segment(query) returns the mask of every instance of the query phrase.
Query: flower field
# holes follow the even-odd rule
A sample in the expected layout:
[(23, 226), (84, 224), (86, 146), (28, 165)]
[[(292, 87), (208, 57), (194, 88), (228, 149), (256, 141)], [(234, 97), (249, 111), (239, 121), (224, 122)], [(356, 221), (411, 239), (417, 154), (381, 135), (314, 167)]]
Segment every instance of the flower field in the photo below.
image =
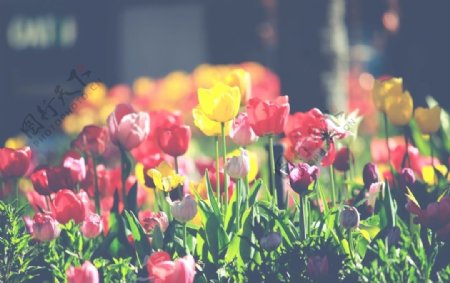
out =
[[(331, 114), (315, 108), (304, 112), (292, 112), (288, 95), (280, 95), (280, 83), (273, 72), (255, 63), (244, 63), (239, 65), (216, 66), (204, 65), (197, 67), (192, 73), (174, 72), (161, 79), (143, 77), (136, 79), (132, 86), (118, 85), (109, 88), (101, 82), (93, 81), (86, 85), (82, 94), (73, 100), (71, 110), (61, 121), (61, 130), (36, 143), (22, 136), (11, 137), (0, 151), (0, 282), (157, 282), (450, 282), (450, 193), (449, 180), (450, 126), (447, 112), (429, 96), (427, 107), (415, 107), (412, 96), (404, 87), (401, 78), (387, 77), (373, 82), (371, 101), (379, 119), (371, 121), (357, 112)], [(364, 125), (375, 121), (378, 131), (364, 131)]]

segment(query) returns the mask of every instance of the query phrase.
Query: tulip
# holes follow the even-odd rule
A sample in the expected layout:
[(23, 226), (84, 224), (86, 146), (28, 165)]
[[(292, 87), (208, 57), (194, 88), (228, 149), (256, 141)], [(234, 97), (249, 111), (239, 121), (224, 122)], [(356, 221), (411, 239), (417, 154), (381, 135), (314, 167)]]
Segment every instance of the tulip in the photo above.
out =
[[(207, 136), (220, 136), (221, 134), (221, 124), (220, 122), (216, 122), (207, 118), (205, 114), (203, 112), (199, 107), (195, 107), (197, 108), (194, 108), (192, 114), (193, 114), (194, 122), (195, 126), (199, 128), (202, 132), (204, 134)], [(232, 121), (228, 121), (230, 122), (225, 122), (224, 128), (224, 132), (227, 136), (230, 132)]]
[(84, 127), (82, 131), (74, 141), (73, 140), (71, 146), (80, 150), (80, 151), (88, 153), (92, 155), (101, 155), (105, 152), (109, 138), (108, 134), (108, 130), (106, 128), (92, 125)]
[(261, 136), (274, 134), (278, 134), (282, 133), (287, 120), (289, 114), (290, 108), (288, 100), (288, 96), (281, 96), (272, 101), (265, 101), (257, 97), (252, 98), (248, 101), (247, 106), (247, 111), (249, 119), (250, 124), (256, 135)]
[(403, 83), (402, 78), (391, 78), (383, 81), (377, 80), (375, 81), (372, 95), (375, 106), (379, 111), (386, 112), (386, 97), (401, 95), (403, 92)]
[(86, 177), (86, 170), (85, 159), (77, 152), (73, 150), (71, 150), (66, 153), (64, 158), (63, 159), (62, 165), (64, 168), (68, 168), (70, 171), (71, 178), (74, 182), (79, 183), (83, 181)]
[(188, 149), (191, 136), (191, 131), (189, 126), (183, 125), (174, 125), (169, 128), (160, 129), (158, 135), (158, 143), (162, 151), (170, 156), (177, 157), (185, 154)]
[(276, 249), (280, 244), (282, 239), (280, 234), (277, 232), (269, 232), (269, 233), (262, 237), (260, 241), (260, 244), (262, 248), (268, 251), (272, 251)]
[(336, 154), (336, 156), (334, 162), (334, 168), (339, 171), (344, 172), (348, 171), (350, 168), (350, 163), (354, 161), (353, 156), (349, 148), (348, 147), (344, 147), (339, 150)]
[(151, 255), (147, 263), (147, 270), (150, 278), (150, 282), (167, 283), (190, 283), (194, 282), (195, 272), (195, 263), (194, 258), (190, 255), (178, 259), (174, 261), (171, 260), (169, 254), (163, 251), (161, 252), (156, 252)]
[(31, 152), (30, 147), (26, 147), (21, 149), (0, 148), (0, 177), (5, 178), (15, 178), (22, 177), (28, 170), (30, 166)]
[(414, 117), (420, 130), (423, 134), (431, 134), (436, 133), (439, 129), (441, 125), (440, 115), (441, 113), (441, 108), (437, 105), (429, 109), (420, 107), (416, 108), (415, 112), (414, 113)]
[(42, 195), (48, 195), (61, 189), (68, 188), (75, 188), (75, 183), (71, 177), (72, 172), (69, 168), (61, 167), (49, 167), (43, 166), (37, 168), (30, 176), (32, 182), (35, 190)]
[(389, 120), (393, 125), (398, 126), (403, 126), (408, 124), (411, 119), (413, 112), (413, 101), (411, 96), (408, 91), (407, 91), (400, 95), (394, 95), (386, 97), (385, 103), (386, 109), (386, 113)]
[(59, 223), (64, 224), (68, 223), (72, 218), (77, 224), (81, 222), (85, 219), (85, 208), (84, 204), (80, 198), (71, 191), (66, 189), (64, 189), (57, 192), (54, 201), (53, 200), (54, 205), (55, 217)]
[(146, 172), (150, 179), (145, 184), (149, 186), (165, 192), (169, 192), (178, 187), (183, 185), (185, 180), (184, 176), (178, 175), (167, 162), (164, 161), (155, 168), (151, 169)]
[(308, 192), (308, 188), (310, 184), (317, 180), (319, 172), (319, 168), (315, 166), (311, 166), (306, 163), (301, 163), (296, 165), (289, 164), (289, 179), (291, 188), (298, 194), (303, 195)]
[(252, 93), (251, 77), (249, 73), (243, 69), (234, 69), (227, 75), (225, 79), (225, 83), (230, 86), (234, 86), (239, 88), (241, 96), (241, 105), (245, 105), (248, 99), (251, 97)]
[(45, 242), (50, 241), (60, 236), (60, 230), (58, 222), (50, 215), (41, 213), (36, 213), (33, 218), (32, 222), (31, 231), (33, 238), (41, 242)]
[(308, 258), (307, 263), (307, 272), (308, 276), (312, 278), (317, 280), (318, 279), (326, 278), (328, 275), (329, 269), (329, 265), (327, 256), (322, 256), (313, 256)]
[(246, 150), (244, 149), (240, 149), (240, 155), (238, 156), (234, 156), (227, 160), (226, 164), (225, 165), (225, 170), (226, 172), (231, 178), (236, 179), (244, 179), (247, 175), (249, 171), (250, 163), (248, 154)]
[(164, 233), (167, 229), (169, 225), (167, 214), (163, 211), (155, 213), (149, 210), (148, 211), (140, 212), (139, 215), (139, 220), (144, 229), (147, 233), (151, 233), (157, 224), (159, 226), (160, 230)]
[(250, 125), (248, 115), (247, 113), (240, 113), (233, 121), (230, 133), (230, 137), (235, 144), (240, 146), (245, 147), (256, 142), (258, 139), (258, 137), (253, 130)]
[(345, 207), (343, 211), (341, 211), (340, 216), (340, 223), (343, 228), (348, 230), (353, 229), (359, 227), (360, 217), (358, 210), (354, 207)]
[(89, 261), (85, 261), (82, 266), (78, 267), (76, 267), (70, 266), (68, 270), (66, 271), (66, 275), (68, 283), (98, 283), (99, 281), (99, 273), (96, 267)]
[(374, 164), (370, 162), (366, 164), (363, 169), (363, 180), (366, 187), (370, 187), (371, 184), (374, 183), (378, 182), (379, 175), (378, 170), (375, 164)]
[(171, 212), (174, 218), (178, 221), (183, 223), (187, 222), (191, 220), (196, 216), (197, 212), (197, 204), (194, 198), (189, 194), (188, 194), (184, 196), (184, 198), (180, 201), (178, 200), (172, 203), (171, 204)]
[(116, 107), (115, 111), (111, 113), (107, 120), (108, 128), (111, 141), (115, 144), (130, 150), (140, 145), (148, 136), (150, 129), (150, 118), (147, 112), (136, 112), (130, 104), (120, 104)]
[(240, 105), (241, 97), (240, 91), (238, 87), (232, 87), (221, 82), (217, 82), (212, 88), (208, 89), (198, 88), (198, 95), (199, 105), (201, 110), (205, 115), (209, 119), (213, 121), (222, 123), (231, 121), (238, 113)]
[(89, 213), (85, 220), (83, 222), (80, 228), (80, 230), (85, 238), (94, 238), (98, 236), (101, 233), (102, 229), (102, 221), (101, 217), (97, 214), (93, 213)]
[(414, 171), (410, 168), (403, 168), (400, 175), (400, 180), (401, 184), (405, 187), (409, 187), (413, 185), (415, 182), (415, 176)]

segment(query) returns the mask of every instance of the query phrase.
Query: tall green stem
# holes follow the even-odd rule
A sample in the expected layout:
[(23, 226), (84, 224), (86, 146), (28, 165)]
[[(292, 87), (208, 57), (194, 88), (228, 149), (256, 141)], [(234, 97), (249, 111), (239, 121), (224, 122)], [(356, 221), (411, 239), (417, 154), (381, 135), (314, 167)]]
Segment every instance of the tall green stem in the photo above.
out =
[[(221, 127), (222, 145), (222, 150), (223, 164), (225, 164), (226, 160), (226, 152), (227, 154), (226, 148), (226, 144), (225, 127), (225, 123), (223, 122), (221, 122)], [(226, 173), (224, 169), (224, 190), (225, 196), (224, 205), (225, 211), (226, 211), (228, 204), (228, 181)]]
[(307, 226), (308, 218), (307, 205), (308, 207), (307, 200), (307, 196), (303, 194), (300, 198), (299, 217), (300, 215), (299, 224), (299, 230), (300, 240), (304, 241), (307, 237), (307, 233), (308, 229)]
[(236, 218), (236, 222), (237, 228), (236, 226), (236, 231), (237, 233), (240, 229), (240, 205), (241, 199), (240, 201), (241, 191), (241, 179), (237, 179), (236, 182)]
[(187, 224), (185, 223), (183, 223), (183, 243), (187, 254), (190, 254), (190, 252), (187, 241)]
[[(94, 195), (95, 199), (96, 212), (100, 215), (100, 198), (98, 181), (97, 168), (97, 164), (96, 160), (94, 156), (92, 156), (93, 167), (94, 175), (95, 197)], [(126, 202), (126, 198), (124, 198), (124, 203)]]
[(274, 200), (273, 204), (277, 206), (277, 198), (275, 184), (275, 163), (274, 152), (273, 135), (268, 135), (269, 141), (269, 161), (270, 181), (270, 192)]
[(334, 171), (334, 167), (335, 166), (331, 165), (329, 167), (330, 178), (332, 194), (332, 202), (334, 206), (336, 203), (336, 193), (335, 184)]
[[(174, 157), (175, 169), (176, 173), (179, 174), (179, 169), (178, 156), (176, 156)], [(178, 186), (178, 191), (179, 199), (182, 200), (183, 196), (183, 188), (182, 186)]]
[(354, 264), (355, 263), (356, 265), (355, 256), (354, 258), (353, 244), (352, 231), (350, 230), (347, 231), (348, 233), (347, 237), (349, 248), (350, 257)]
[(219, 203), (220, 204), (221, 204), (221, 200), (220, 185), (219, 166), (219, 137), (217, 136), (215, 136), (215, 149), (216, 167), (215, 175), (216, 179), (216, 185), (217, 199)]

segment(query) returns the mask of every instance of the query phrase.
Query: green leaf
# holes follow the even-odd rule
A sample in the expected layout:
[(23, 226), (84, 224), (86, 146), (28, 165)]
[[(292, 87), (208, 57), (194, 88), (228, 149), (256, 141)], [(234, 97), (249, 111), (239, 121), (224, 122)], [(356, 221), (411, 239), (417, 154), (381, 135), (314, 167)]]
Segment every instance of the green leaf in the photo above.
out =
[(163, 249), (164, 241), (164, 236), (159, 226), (160, 225), (156, 225), (152, 232), (152, 243), (153, 247), (155, 250), (159, 250)]
[(121, 165), (122, 181), (127, 179), (131, 172), (132, 163), (131, 162), (130, 158), (128, 157), (127, 150), (125, 149), (121, 146), (119, 146), (119, 148), (121, 155)]
[(209, 250), (213, 258), (215, 263), (218, 263), (220, 254), (225, 248), (228, 243), (228, 237), (221, 223), (221, 222), (215, 214), (212, 214), (207, 220), (205, 228), (206, 228), (206, 237), (208, 245)]
[(137, 190), (138, 184), (139, 183), (135, 182), (129, 191), (127, 197), (127, 209), (131, 211), (136, 215), (138, 211), (137, 200)]
[[(145, 257), (151, 253), (152, 249), (148, 238), (143, 228), (136, 217), (132, 211), (128, 211), (124, 211), (125, 218), (127, 225), (130, 229), (134, 240), (136, 252), (140, 263), (140, 267), (142, 267), (142, 263), (144, 263)], [(159, 229), (159, 225), (155, 225), (154, 231)]]
[(255, 181), (251, 189), (250, 190), (248, 198), (249, 198), (249, 206), (255, 205), (254, 204), (258, 195), (259, 190), (261, 187), (263, 183), (261, 179), (259, 179)]
[(207, 192), (209, 201), (212, 208), (214, 212), (218, 217), (219, 215), (219, 219), (221, 219), (221, 212), (218, 204), (213, 192), (212, 187), (208, 173), (208, 172), (206, 169), (205, 175), (207, 186)]

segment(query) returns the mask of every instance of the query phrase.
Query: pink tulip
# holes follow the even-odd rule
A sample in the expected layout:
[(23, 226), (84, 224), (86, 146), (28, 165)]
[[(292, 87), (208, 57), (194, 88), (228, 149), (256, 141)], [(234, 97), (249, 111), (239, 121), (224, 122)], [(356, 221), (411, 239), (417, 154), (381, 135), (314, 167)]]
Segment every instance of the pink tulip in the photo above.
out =
[(178, 259), (174, 261), (171, 260), (169, 254), (163, 251), (153, 253), (150, 257), (147, 264), (147, 268), (150, 280), (150, 282), (167, 283), (193, 283), (196, 271), (195, 270), (195, 263), (194, 258), (190, 255)]
[(240, 155), (238, 156), (234, 156), (227, 160), (226, 164), (225, 165), (225, 170), (226, 172), (231, 178), (236, 179), (242, 179), (246, 177), (250, 169), (250, 162), (247, 151), (246, 150), (241, 148), (240, 151)]
[(90, 213), (86, 218), (79, 229), (86, 238), (94, 238), (98, 236), (101, 233), (102, 229), (102, 221), (101, 217), (97, 214), (93, 213)]
[(182, 201), (177, 200), (170, 204), (171, 208), (171, 212), (173, 216), (177, 221), (185, 223), (191, 220), (196, 216), (197, 212), (197, 204), (195, 200), (190, 194), (186, 194), (183, 199)]
[(258, 137), (253, 130), (250, 125), (248, 114), (243, 112), (241, 113), (234, 119), (230, 133), (230, 137), (235, 144), (244, 147), (254, 143), (258, 140)]
[(30, 231), (35, 239), (41, 242), (45, 242), (50, 241), (58, 237), (59, 237), (60, 231), (59, 224), (50, 214), (36, 213), (33, 219)]
[(86, 177), (86, 167), (85, 160), (77, 151), (73, 150), (70, 150), (64, 155), (62, 167), (67, 168), (70, 170), (70, 175), (73, 182), (79, 183), (83, 181)]
[(130, 150), (140, 145), (147, 137), (150, 131), (150, 118), (147, 112), (136, 112), (132, 106), (128, 104), (118, 104), (115, 111), (111, 113), (107, 120), (108, 127), (111, 141), (116, 145), (120, 145)]
[(99, 281), (99, 274), (97, 268), (89, 261), (85, 261), (83, 265), (79, 267), (75, 267), (71, 266), (69, 268), (66, 272), (67, 281), (70, 283), (98, 283)]

